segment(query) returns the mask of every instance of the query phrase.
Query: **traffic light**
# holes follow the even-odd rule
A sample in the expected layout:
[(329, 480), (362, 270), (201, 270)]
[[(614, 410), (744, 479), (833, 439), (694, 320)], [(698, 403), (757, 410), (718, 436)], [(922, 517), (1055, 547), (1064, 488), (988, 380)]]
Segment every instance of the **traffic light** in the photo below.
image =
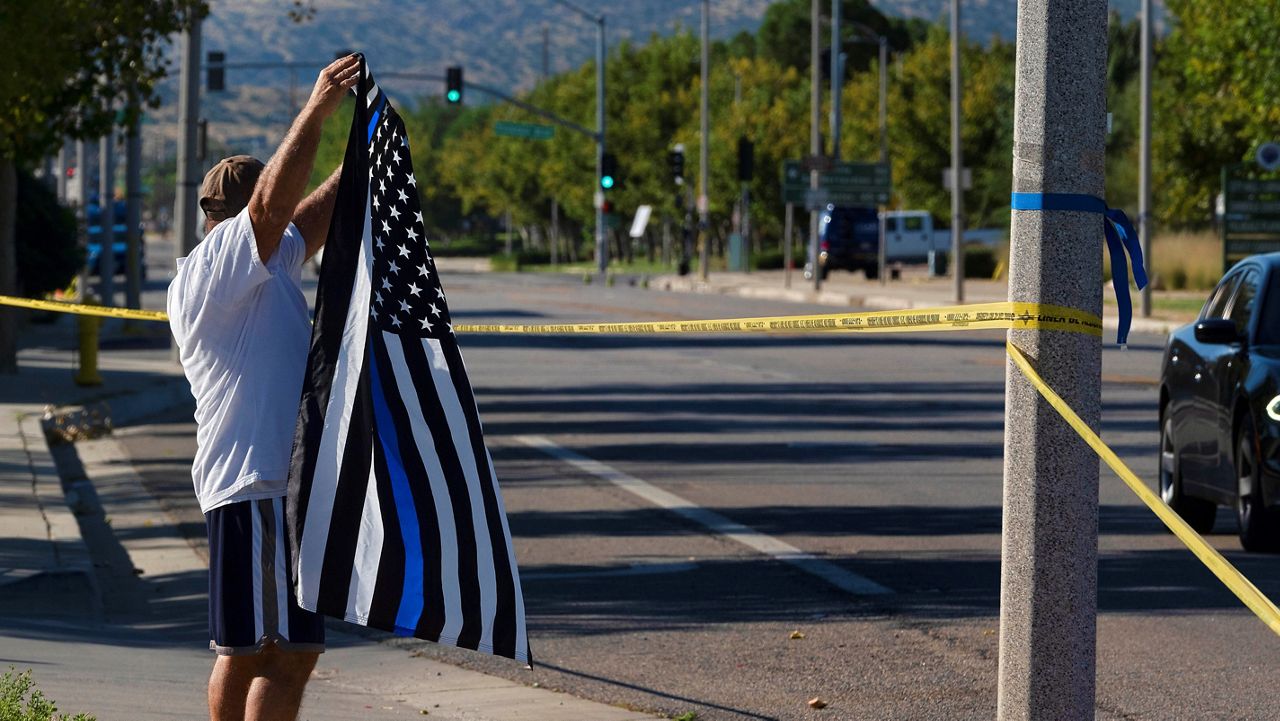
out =
[(447, 83), (446, 96), (448, 103), (453, 104), (461, 104), (463, 96), (463, 68), (458, 66), (448, 67), (446, 78)]
[(748, 182), (752, 180), (754, 164), (754, 143), (745, 137), (740, 137), (738, 141), (738, 179), (742, 182)]
[(602, 170), (600, 180), (600, 187), (604, 190), (608, 190), (614, 188), (618, 181), (616, 157), (610, 153), (604, 153), (602, 160)]
[(668, 156), (670, 172), (676, 185), (682, 185), (685, 167), (684, 145), (680, 144), (671, 149)]
[(225, 91), (225, 61), (226, 57), (224, 52), (212, 51), (207, 53), (207, 90), (211, 92)]
[(604, 215), (610, 215), (613, 211), (613, 206), (612, 202), (606, 199), (602, 202), (601, 206), (601, 210)]

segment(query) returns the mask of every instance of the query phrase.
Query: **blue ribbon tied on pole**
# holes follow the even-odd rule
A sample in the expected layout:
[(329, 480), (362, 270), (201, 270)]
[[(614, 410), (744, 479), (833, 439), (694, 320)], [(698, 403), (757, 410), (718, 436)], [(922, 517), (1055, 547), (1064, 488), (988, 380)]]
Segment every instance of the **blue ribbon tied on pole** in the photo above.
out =
[(1125, 346), (1132, 321), (1132, 306), (1128, 284), (1129, 266), (1126, 256), (1132, 261), (1132, 272), (1135, 283), (1140, 290), (1146, 287), (1148, 281), (1137, 231), (1123, 210), (1108, 208), (1102, 199), (1087, 194), (1013, 192), (1011, 196), (1011, 206), (1013, 210), (1037, 211), (1071, 211), (1096, 213), (1102, 215), (1104, 220), (1104, 233), (1111, 261), (1113, 287), (1118, 309), (1117, 344)]

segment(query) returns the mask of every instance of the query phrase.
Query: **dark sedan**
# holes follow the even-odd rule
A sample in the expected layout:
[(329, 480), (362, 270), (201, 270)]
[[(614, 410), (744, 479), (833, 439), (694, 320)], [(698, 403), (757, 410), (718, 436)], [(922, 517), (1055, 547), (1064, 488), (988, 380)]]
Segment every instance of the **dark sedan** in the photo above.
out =
[(1249, 551), (1280, 551), (1280, 257), (1280, 253), (1250, 257), (1232, 267), (1210, 295), (1197, 321), (1170, 334), (1163, 362), (1160, 393), (1161, 460), (1159, 482), (1161, 497), (1201, 534), (1212, 530), (1218, 504), (1236, 508), (1241, 544)]

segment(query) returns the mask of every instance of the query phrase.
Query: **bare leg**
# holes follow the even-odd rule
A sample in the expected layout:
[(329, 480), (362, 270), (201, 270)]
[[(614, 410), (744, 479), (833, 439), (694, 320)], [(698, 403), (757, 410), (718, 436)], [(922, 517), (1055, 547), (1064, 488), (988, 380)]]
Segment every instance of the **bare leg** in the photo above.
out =
[(216, 657), (208, 688), (208, 699), (211, 721), (241, 721), (245, 719), (246, 700), (249, 694), (252, 682), (257, 675), (262, 664), (260, 657), (256, 655), (234, 656), (220, 656)]
[(302, 701), (304, 689), (318, 658), (319, 653), (283, 652), (274, 644), (270, 644), (259, 655), (261, 666), (248, 691), (245, 715), (246, 721), (295, 721)]

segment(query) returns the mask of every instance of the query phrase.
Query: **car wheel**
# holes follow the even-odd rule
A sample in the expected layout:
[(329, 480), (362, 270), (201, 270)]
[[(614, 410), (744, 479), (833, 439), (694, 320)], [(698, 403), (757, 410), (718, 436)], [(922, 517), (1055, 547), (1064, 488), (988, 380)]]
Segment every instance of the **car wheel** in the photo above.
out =
[(1236, 507), (1239, 524), (1239, 537), (1244, 550), (1256, 552), (1274, 552), (1280, 549), (1280, 531), (1277, 527), (1277, 514), (1265, 506), (1261, 491), (1261, 474), (1258, 459), (1256, 435), (1251, 423), (1246, 423), (1237, 436), (1235, 463), (1238, 482)]
[(1171, 508), (1180, 515), (1187, 524), (1199, 534), (1206, 534), (1212, 531), (1216, 517), (1217, 505), (1211, 501), (1187, 495), (1183, 492), (1176, 444), (1174, 440), (1172, 419), (1167, 417), (1162, 422), (1160, 437), (1160, 456), (1159, 489), (1161, 499)]
[(879, 276), (879, 269), (877, 265), (864, 266), (864, 273), (867, 280), (872, 281), (877, 280)]
[(825, 265), (820, 268), (820, 275), (822, 281), (826, 281), (830, 273), (830, 267)]

